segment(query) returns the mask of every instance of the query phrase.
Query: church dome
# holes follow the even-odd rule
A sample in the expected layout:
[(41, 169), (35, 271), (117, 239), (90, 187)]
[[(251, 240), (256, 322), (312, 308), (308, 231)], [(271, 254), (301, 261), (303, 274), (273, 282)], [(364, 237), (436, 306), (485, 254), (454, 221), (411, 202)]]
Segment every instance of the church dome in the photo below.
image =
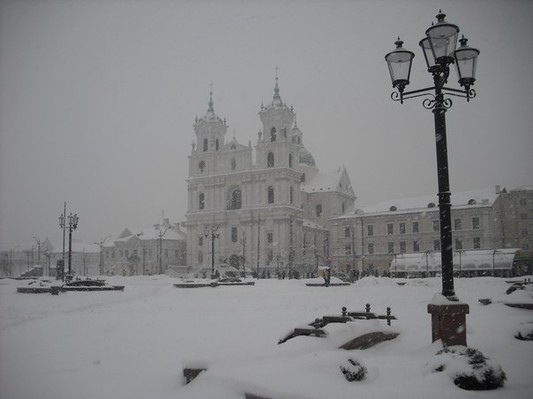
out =
[(303, 164), (309, 166), (316, 167), (315, 161), (312, 155), (305, 147), (301, 147), (299, 151), (299, 160), (300, 164)]

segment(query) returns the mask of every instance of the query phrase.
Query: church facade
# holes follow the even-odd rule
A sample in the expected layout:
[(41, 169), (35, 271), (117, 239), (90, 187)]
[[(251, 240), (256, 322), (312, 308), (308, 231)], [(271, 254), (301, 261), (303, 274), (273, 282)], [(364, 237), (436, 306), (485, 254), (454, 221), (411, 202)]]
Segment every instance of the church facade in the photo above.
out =
[(314, 159), (303, 143), (303, 134), (298, 127), (294, 110), (282, 101), (276, 76), (273, 100), (266, 106), (261, 105), (259, 116), (262, 127), (258, 134), (255, 148), (239, 143), (235, 137), (227, 139), (228, 126), (225, 120), (216, 115), (211, 92), (206, 114), (194, 122), (195, 142), (189, 157), (188, 190), (188, 207), (184, 224), (187, 229), (187, 263), (193, 271), (227, 267), (256, 272), (297, 272), (306, 274), (316, 270), (316, 265), (327, 264), (330, 250), (329, 233), (326, 224), (331, 217), (353, 212), (355, 197), (347, 171), (343, 167), (332, 173), (321, 173), (316, 166)]

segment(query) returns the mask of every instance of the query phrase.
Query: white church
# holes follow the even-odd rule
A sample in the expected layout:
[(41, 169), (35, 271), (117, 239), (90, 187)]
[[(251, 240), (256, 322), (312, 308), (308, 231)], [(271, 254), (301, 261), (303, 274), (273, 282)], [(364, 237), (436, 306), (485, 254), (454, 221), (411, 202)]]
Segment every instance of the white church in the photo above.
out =
[(225, 268), (264, 273), (297, 273), (305, 275), (316, 270), (317, 265), (327, 265), (330, 260), (330, 244), (327, 223), (330, 218), (353, 212), (356, 198), (347, 172), (344, 167), (329, 173), (321, 173), (317, 167), (313, 157), (303, 144), (303, 134), (297, 126), (294, 110), (282, 101), (276, 76), (273, 100), (266, 106), (261, 105), (259, 113), (262, 127), (258, 134), (254, 156), (251, 141), (245, 146), (234, 138), (228, 139), (226, 120), (216, 115), (211, 92), (206, 115), (196, 120), (193, 126), (196, 137), (189, 159), (188, 190), (188, 207), (184, 224), (187, 230), (187, 264), (192, 271), (205, 270), (210, 271), (213, 266), (222, 273)]

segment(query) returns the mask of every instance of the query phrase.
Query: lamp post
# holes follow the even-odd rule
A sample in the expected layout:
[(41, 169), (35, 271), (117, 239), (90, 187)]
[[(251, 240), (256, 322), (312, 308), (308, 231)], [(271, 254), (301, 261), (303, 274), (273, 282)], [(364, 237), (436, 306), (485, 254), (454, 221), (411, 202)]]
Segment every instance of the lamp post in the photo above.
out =
[(68, 272), (67, 279), (70, 279), (72, 277), (71, 272), (72, 248), (72, 231), (76, 229), (79, 221), (79, 217), (75, 214), (70, 213), (68, 217), (65, 218), (65, 214), (60, 215), (59, 220), (59, 224), (62, 229), (68, 228), (69, 232), (69, 239), (68, 260)]
[[(442, 276), (442, 295), (452, 301), (458, 301), (454, 291), (453, 270), (453, 261), (450, 204), (450, 193), (448, 169), (445, 113), (452, 105), (452, 101), (449, 96), (463, 97), (468, 101), (476, 95), (475, 91), (471, 87), (475, 81), (476, 64), (479, 50), (469, 47), (464, 36), (459, 41), (461, 46), (456, 50), (459, 27), (444, 20), (446, 15), (440, 12), (437, 16), (437, 22), (427, 29), (424, 37), (419, 43), (424, 55), (428, 71), (432, 76), (435, 84), (431, 87), (405, 92), (405, 88), (410, 82), (411, 67), (414, 53), (403, 48), (403, 42), (399, 38), (395, 43), (397, 48), (386, 55), (385, 59), (388, 65), (393, 87), (398, 89), (390, 95), (392, 99), (401, 103), (407, 99), (425, 96), (423, 107), (433, 112), (434, 116), (438, 178), (438, 183)], [(455, 63), (458, 72), (459, 84), (463, 89), (458, 89), (446, 87), (450, 71), (450, 65)]]
[(218, 229), (219, 229), (218, 225), (213, 224), (210, 229), (206, 226), (204, 230), (204, 234), (205, 238), (211, 237), (211, 250), (212, 264), (212, 268), (211, 279), (216, 279), (214, 267), (215, 269), (215, 239), (219, 237)]

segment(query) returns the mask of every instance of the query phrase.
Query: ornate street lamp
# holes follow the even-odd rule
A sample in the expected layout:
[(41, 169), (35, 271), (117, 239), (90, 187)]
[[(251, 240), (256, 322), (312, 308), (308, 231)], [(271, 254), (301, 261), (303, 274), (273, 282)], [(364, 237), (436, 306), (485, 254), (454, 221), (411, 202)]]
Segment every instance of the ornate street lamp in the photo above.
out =
[[(458, 301), (454, 291), (453, 270), (453, 256), (451, 226), (451, 214), (450, 193), (448, 169), (445, 112), (452, 106), (452, 100), (447, 96), (454, 96), (464, 98), (468, 101), (476, 95), (475, 91), (471, 87), (475, 81), (476, 64), (479, 51), (466, 45), (467, 41), (464, 37), (460, 40), (461, 47), (456, 49), (459, 27), (444, 20), (446, 15), (439, 11), (436, 23), (426, 30), (426, 36), (418, 43), (423, 50), (428, 72), (433, 75), (434, 86), (406, 92), (405, 87), (409, 84), (411, 65), (415, 54), (402, 47), (403, 43), (399, 38), (396, 42), (396, 49), (389, 53), (385, 57), (389, 70), (393, 88), (398, 89), (390, 95), (392, 99), (401, 103), (407, 99), (426, 96), (422, 103), (425, 108), (433, 111), (434, 116), (438, 175), (441, 253), (442, 273), (442, 293), (448, 300)], [(446, 87), (450, 71), (450, 65), (456, 63), (461, 89)]]
[(62, 229), (68, 228), (69, 232), (69, 239), (68, 260), (68, 269), (67, 280), (72, 278), (71, 268), (72, 248), (72, 231), (76, 229), (79, 221), (79, 217), (75, 214), (70, 213), (68, 217), (65, 217), (65, 214), (61, 214), (59, 218), (59, 224)]
[(204, 230), (204, 235), (206, 238), (211, 237), (211, 246), (212, 264), (212, 268), (211, 279), (215, 279), (216, 277), (214, 268), (215, 264), (215, 239), (219, 237), (218, 229), (219, 229), (218, 225), (213, 224), (210, 229), (206, 226)]

